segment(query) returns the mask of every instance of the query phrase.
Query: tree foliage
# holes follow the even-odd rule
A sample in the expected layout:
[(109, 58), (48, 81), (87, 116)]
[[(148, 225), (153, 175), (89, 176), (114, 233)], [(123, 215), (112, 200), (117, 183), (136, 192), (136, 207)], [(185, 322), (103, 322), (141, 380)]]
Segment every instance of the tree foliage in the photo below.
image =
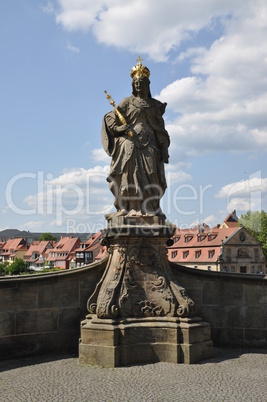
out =
[(27, 265), (22, 258), (15, 258), (14, 262), (7, 266), (7, 268), (6, 268), (10, 276), (11, 275), (18, 275), (22, 273), (27, 271)]
[(7, 268), (9, 265), (10, 264), (6, 261), (2, 263), (0, 263), (0, 275), (4, 275), (8, 273), (8, 268)]
[(242, 214), (239, 220), (239, 224), (244, 226), (255, 238), (261, 242), (263, 248), (263, 252), (267, 262), (267, 214), (266, 212), (262, 210), (261, 212), (257, 211), (253, 212), (249, 210), (246, 214)]
[(42, 233), (42, 235), (40, 237), (40, 241), (56, 241), (57, 239), (55, 235), (54, 237), (51, 233), (47, 232), (46, 233)]

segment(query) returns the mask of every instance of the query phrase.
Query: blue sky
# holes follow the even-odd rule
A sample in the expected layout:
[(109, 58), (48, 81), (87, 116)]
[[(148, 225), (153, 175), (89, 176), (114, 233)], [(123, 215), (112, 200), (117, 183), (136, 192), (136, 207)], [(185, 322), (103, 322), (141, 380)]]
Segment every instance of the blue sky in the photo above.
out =
[(153, 96), (168, 104), (165, 115), (165, 123), (171, 139), (170, 164), (165, 166), (169, 185), (162, 202), (162, 208), (168, 219), (181, 227), (203, 222), (213, 226), (223, 220), (235, 208), (239, 216), (248, 210), (267, 209), (267, 180), (266, 161), (267, 139), (267, 3), (262, 0), (240, 0), (219, 2), (215, 0), (127, 0), (49, 0), (10, 0), (0, 2), (1, 63), (0, 128), (1, 140), (0, 229), (16, 228), (34, 231), (63, 231), (94, 232), (105, 227), (104, 214), (113, 211), (113, 200), (106, 181), (110, 160), (102, 149), (100, 135), (103, 115), (111, 109), (103, 90), (108, 89), (117, 103), (131, 94), (130, 71), (140, 54), (151, 73), (151, 91)]

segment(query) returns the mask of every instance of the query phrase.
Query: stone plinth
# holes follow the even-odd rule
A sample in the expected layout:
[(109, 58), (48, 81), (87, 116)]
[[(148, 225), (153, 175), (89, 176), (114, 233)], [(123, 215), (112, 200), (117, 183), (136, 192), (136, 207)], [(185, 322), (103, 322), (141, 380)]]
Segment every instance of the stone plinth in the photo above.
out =
[(79, 352), (80, 361), (89, 364), (97, 364), (110, 367), (124, 366), (130, 364), (146, 363), (159, 361), (181, 363), (194, 363), (211, 355), (212, 347), (209, 324), (203, 323), (201, 319), (194, 317), (195, 311), (194, 303), (188, 296), (185, 290), (174, 279), (168, 262), (166, 245), (173, 234), (174, 229), (164, 224), (164, 218), (153, 216), (127, 217), (123, 216), (116, 216), (108, 219), (108, 227), (103, 236), (103, 240), (108, 249), (109, 257), (104, 274), (88, 301), (88, 310), (91, 314), (82, 322)]
[(212, 356), (212, 342), (210, 339), (210, 326), (199, 318), (196, 317), (181, 323), (178, 318), (152, 318), (117, 320), (100, 320), (93, 314), (81, 323), (81, 338), (79, 348), (79, 359), (81, 363), (98, 365), (106, 367), (117, 367), (138, 364), (162, 362), (191, 364)]

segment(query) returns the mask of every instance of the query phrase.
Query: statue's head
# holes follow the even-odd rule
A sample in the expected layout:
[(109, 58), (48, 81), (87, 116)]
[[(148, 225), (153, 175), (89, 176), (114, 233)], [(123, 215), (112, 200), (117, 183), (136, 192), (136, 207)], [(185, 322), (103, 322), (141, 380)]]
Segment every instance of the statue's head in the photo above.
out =
[(137, 61), (137, 65), (132, 68), (130, 74), (132, 78), (132, 91), (133, 95), (137, 95), (136, 87), (136, 83), (138, 82), (142, 84), (140, 85), (144, 85), (147, 86), (148, 94), (149, 97), (151, 97), (149, 86), (150, 84), (149, 75), (150, 77), (150, 72), (148, 68), (146, 66), (142, 65), (140, 55)]
[(144, 76), (148, 78), (149, 78), (150, 74), (150, 72), (148, 68), (146, 66), (142, 65), (140, 55), (139, 58), (137, 60), (137, 65), (132, 68), (130, 74), (131, 78)]

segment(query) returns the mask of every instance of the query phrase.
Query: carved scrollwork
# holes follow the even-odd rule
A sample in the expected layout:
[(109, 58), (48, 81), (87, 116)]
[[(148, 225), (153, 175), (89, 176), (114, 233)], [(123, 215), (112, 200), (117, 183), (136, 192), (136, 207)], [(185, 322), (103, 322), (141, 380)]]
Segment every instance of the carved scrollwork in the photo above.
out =
[(155, 281), (152, 282), (152, 286), (153, 285), (151, 289), (152, 291), (156, 291), (161, 292), (166, 288), (166, 281), (164, 277), (162, 276), (158, 276)]
[(145, 300), (138, 303), (135, 303), (132, 307), (132, 312), (134, 317), (151, 317), (162, 316), (164, 312), (163, 311), (162, 307), (151, 302), (147, 300)]
[(96, 312), (97, 304), (95, 303), (90, 303), (92, 304), (88, 305), (88, 311), (93, 314), (97, 313)]

